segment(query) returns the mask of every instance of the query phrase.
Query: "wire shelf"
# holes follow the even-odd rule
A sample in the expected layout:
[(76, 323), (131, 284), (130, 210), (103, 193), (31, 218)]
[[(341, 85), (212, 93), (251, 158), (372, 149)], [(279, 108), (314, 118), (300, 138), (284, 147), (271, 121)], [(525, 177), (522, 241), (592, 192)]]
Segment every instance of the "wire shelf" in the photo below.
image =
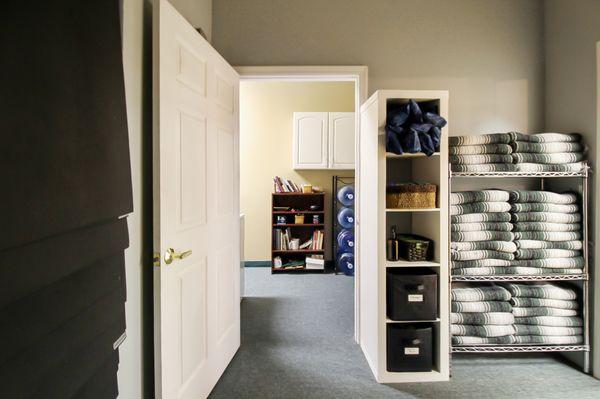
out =
[(527, 352), (589, 352), (590, 348), (589, 345), (524, 345), (520, 346), (516, 345), (483, 345), (479, 346), (452, 346), (452, 353), (504, 353)]
[(588, 280), (588, 274), (570, 274), (566, 275), (562, 274), (557, 274), (555, 275), (503, 275), (481, 276), (465, 276), (461, 275), (451, 276), (451, 280), (454, 282), (464, 281), (473, 282), (489, 282), (512, 281), (563, 281), (584, 280)]
[(590, 167), (585, 163), (582, 170), (577, 172), (455, 172), (449, 171), (449, 175), (451, 178), (456, 177), (504, 177), (508, 178), (515, 177), (541, 177), (539, 178), (548, 177), (588, 177)]

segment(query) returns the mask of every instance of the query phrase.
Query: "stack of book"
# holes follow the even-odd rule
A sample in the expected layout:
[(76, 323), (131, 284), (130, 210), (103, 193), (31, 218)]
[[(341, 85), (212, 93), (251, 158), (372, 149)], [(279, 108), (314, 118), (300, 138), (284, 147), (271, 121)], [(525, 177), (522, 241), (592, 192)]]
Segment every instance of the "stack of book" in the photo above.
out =
[(290, 250), (290, 244), (292, 240), (291, 231), (289, 227), (285, 229), (275, 229), (275, 235), (274, 239), (275, 241), (274, 245), (274, 249), (279, 250)]
[(292, 181), (287, 179), (276, 176), (273, 180), (274, 180), (274, 184), (275, 192), (279, 193), (292, 192), (298, 192), (298, 193), (302, 192), (302, 188)]
[(325, 261), (324, 260), (323, 255), (314, 255), (310, 256), (307, 256), (305, 260), (305, 267), (306, 269), (315, 270), (324, 270)]

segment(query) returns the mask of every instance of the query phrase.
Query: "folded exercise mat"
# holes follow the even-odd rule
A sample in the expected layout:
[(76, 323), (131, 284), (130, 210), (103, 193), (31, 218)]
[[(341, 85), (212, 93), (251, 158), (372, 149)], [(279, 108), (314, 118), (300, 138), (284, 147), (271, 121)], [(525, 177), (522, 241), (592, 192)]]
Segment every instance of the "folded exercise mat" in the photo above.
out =
[(515, 260), (510, 262), (510, 266), (519, 267), (549, 268), (567, 269), (580, 268), (584, 268), (584, 261), (583, 257), (577, 257), (573, 258), (550, 258), (542, 259), (520, 260)]
[(511, 214), (507, 212), (483, 213), (475, 213), (456, 215), (451, 215), (451, 223), (464, 223), (487, 222), (511, 222)]
[(542, 307), (540, 306), (562, 309), (579, 309), (579, 303), (574, 300), (561, 300), (555, 299), (533, 298), (516, 297), (510, 299), (510, 303), (515, 307)]
[(570, 300), (575, 300), (578, 296), (576, 291), (570, 288), (562, 287), (552, 284), (525, 284), (507, 283), (503, 285), (511, 294), (514, 297), (540, 298), (547, 299)]
[(505, 163), (478, 164), (474, 165), (470, 164), (466, 165), (460, 164), (451, 164), (451, 170), (454, 172), (481, 173), (502, 172), (525, 172), (529, 173), (540, 172), (563, 172), (574, 173), (581, 172), (585, 166), (585, 162), (574, 162), (576, 163), (552, 164), (526, 163), (511, 164)]
[(450, 146), (449, 149), (449, 155), (469, 155), (492, 154), (511, 154), (513, 150), (510, 144), (480, 144), (478, 145), (472, 145)]
[(473, 268), (488, 267), (508, 267), (512, 265), (514, 261), (510, 261), (498, 259), (480, 259), (482, 260), (460, 261), (451, 261), (451, 269)]
[(579, 212), (579, 206), (576, 204), (570, 204), (566, 205), (543, 203), (512, 203), (511, 206), (511, 212), (517, 213), (532, 212), (551, 212), (558, 213), (573, 214)]
[(518, 231), (513, 233), (509, 233), (514, 235), (514, 240), (531, 240), (554, 241), (570, 241), (581, 240), (582, 236), (579, 231), (559, 232), (537, 231)]
[(516, 222), (514, 225), (514, 231), (531, 231), (554, 232), (560, 232), (581, 231), (581, 225), (577, 223), (562, 223), (540, 222)]
[(582, 256), (582, 252), (577, 250), (557, 249), (518, 249), (515, 254), (515, 259), (520, 260), (536, 259), (557, 258), (567, 258), (578, 257)]
[(451, 136), (449, 138), (449, 146), (473, 145), (488, 144), (508, 144), (512, 141), (512, 137), (510, 133), (495, 133), (491, 134), (476, 135), (462, 136)]
[(517, 251), (517, 246), (514, 242), (504, 241), (474, 241), (470, 242), (451, 242), (451, 249), (458, 251), (466, 251), (487, 250), (505, 252), (509, 253), (513, 253)]
[(455, 242), (466, 241), (487, 241), (491, 240), (496, 241), (513, 241), (514, 237), (512, 232), (499, 231), (477, 231), (473, 232), (451, 232), (451, 241), (457, 241)]
[(483, 276), (506, 275), (536, 275), (559, 274), (582, 274), (584, 269), (577, 269), (573, 268), (563, 269), (554, 268), (550, 269), (546, 268), (528, 267), (514, 267), (491, 267), (469, 268), (452, 268), (452, 275), (457, 276)]
[(579, 250), (583, 250), (583, 244), (581, 240), (575, 241), (551, 241), (529, 240), (516, 240), (514, 243), (517, 249), (558, 249)]
[[(584, 157), (582, 153), (561, 153), (547, 154), (525, 153), (514, 153), (510, 155), (513, 159), (513, 163), (528, 163), (551, 164), (558, 164), (573, 163), (577, 162), (582, 161)], [(484, 163), (483, 161), (478, 163)]]
[(504, 202), (497, 202), (491, 201), (489, 202), (477, 202), (466, 204), (450, 205), (450, 211), (451, 215), (457, 215), (473, 213), (492, 212), (506, 212), (510, 211), (511, 207), (510, 203)]
[(465, 302), (461, 302), (451, 301), (451, 311), (457, 313), (478, 313), (501, 312), (512, 312), (512, 306), (509, 302), (501, 301), (487, 301)]
[(583, 152), (583, 146), (577, 142), (563, 142), (541, 143), (533, 143), (522, 141), (515, 141), (510, 144), (513, 152), (528, 153), (540, 153), (544, 154), (557, 153)]
[(526, 317), (518, 317), (514, 318), (514, 324), (527, 325), (551, 326), (556, 327), (579, 327), (583, 325), (583, 322), (581, 318), (576, 316), (565, 317), (555, 316), (530, 316)]
[(508, 336), (494, 337), (484, 337), (462, 336), (452, 336), (452, 344), (456, 346), (477, 345), (508, 345), (516, 343), (516, 337), (513, 335), (506, 335)]
[(511, 138), (511, 141), (524, 141), (534, 143), (566, 142), (577, 142), (581, 141), (581, 135), (577, 133), (571, 133), (567, 134), (559, 133), (541, 133), (530, 135), (517, 132), (512, 132), (508, 134)]
[(565, 336), (582, 335), (582, 327), (559, 327), (549, 326), (531, 325), (527, 325), (515, 324), (514, 326), (516, 330), (516, 335), (529, 335), (552, 336)]
[(471, 260), (494, 259), (499, 259), (506, 260), (510, 261), (516, 259), (513, 253), (504, 252), (488, 250), (475, 250), (471, 251), (451, 251), (451, 261), (467, 261)]
[(513, 158), (511, 154), (482, 154), (478, 155), (449, 155), (449, 162), (453, 164), (468, 165), (472, 165), (504, 163), (514, 163)]
[[(546, 307), (513, 307), (512, 312), (515, 317), (532, 317), (549, 316), (570, 317), (577, 316), (579, 311), (572, 309), (562, 309)], [(527, 324), (526, 322), (521, 324)]]
[(508, 202), (510, 197), (509, 192), (501, 190), (481, 190), (479, 191), (474, 191), (452, 192), (450, 195), (450, 204), (453, 205), (478, 202)]
[(510, 292), (503, 287), (495, 285), (490, 285), (492, 286), (466, 287), (451, 288), (451, 300), (454, 301), (466, 302), (487, 301), (508, 301), (511, 297)]
[(515, 337), (515, 344), (532, 344), (555, 345), (574, 345), (583, 343), (583, 335), (563, 336), (552, 336), (530, 335), (521, 335)]
[(565, 204), (573, 204), (577, 202), (578, 196), (573, 193), (558, 193), (546, 191), (528, 190), (511, 190), (509, 193), (510, 202), (515, 203), (529, 203), (533, 202), (540, 203)]
[(484, 231), (512, 231), (513, 227), (512, 223), (508, 222), (475, 222), (471, 223), (451, 223), (451, 232), (461, 232)]
[[(464, 325), (452, 324), (450, 329), (453, 336), (465, 336), (488, 337), (497, 337), (501, 336), (514, 335), (516, 331), (515, 327), (512, 325)], [(559, 334), (562, 335), (575, 335), (573, 334)], [(542, 335), (541, 333), (536, 335)]]
[(539, 222), (562, 223), (577, 223), (581, 221), (581, 213), (576, 213), (568, 214), (556, 212), (516, 212), (511, 215), (512, 222)]
[[(514, 324), (515, 319), (513, 314), (510, 312), (490, 312), (480, 313), (468, 312), (460, 313), (452, 312), (450, 319), (451, 324), (478, 325), (509, 325)], [(521, 323), (524, 324), (533, 324), (531, 323)]]

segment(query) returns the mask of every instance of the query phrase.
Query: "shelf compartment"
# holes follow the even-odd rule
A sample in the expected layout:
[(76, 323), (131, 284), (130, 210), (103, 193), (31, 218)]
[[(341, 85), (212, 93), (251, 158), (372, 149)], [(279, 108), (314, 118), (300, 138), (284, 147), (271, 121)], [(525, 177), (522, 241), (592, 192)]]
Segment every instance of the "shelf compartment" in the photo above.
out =
[(437, 152), (434, 153), (430, 156), (425, 155), (427, 154), (421, 153), (405, 153), (401, 155), (396, 154), (387, 152), (386, 154), (386, 158), (389, 159), (401, 159), (422, 158), (426, 158), (439, 157), (441, 153)]
[(273, 224), (273, 227), (316, 227), (323, 228), (325, 225), (321, 223), (317, 224), (307, 223), (301, 224), (297, 224), (293, 223), (291, 224)]
[(323, 249), (317, 250), (307, 250), (304, 249), (300, 250), (274, 250), (271, 252), (276, 253), (295, 254), (301, 254), (320, 253), (324, 253), (324, 251)]
[(386, 267), (438, 267), (441, 265), (439, 262), (431, 261), (412, 261), (401, 260), (397, 261), (386, 261)]
[(279, 211), (273, 210), (272, 213), (275, 214), (292, 214), (290, 215), (297, 214), (324, 214), (324, 211)]
[(274, 193), (271, 193), (275, 196), (321, 196), (325, 194), (323, 192), (319, 193), (311, 193), (293, 192), (278, 192)]
[(589, 172), (589, 166), (586, 164), (582, 170), (578, 172), (454, 172), (450, 171), (448, 175), (452, 178), (459, 177), (503, 177), (507, 178), (516, 177), (536, 177), (540, 178), (547, 177), (587, 177)]
[(590, 345), (512, 345), (482, 345), (478, 346), (452, 346), (452, 353), (505, 353), (528, 352), (590, 352)]
[(579, 274), (567, 275), (559, 274), (557, 275), (510, 275), (488, 276), (451, 276), (451, 281), (456, 282), (491, 282), (514, 281), (583, 281), (588, 280), (588, 274)]
[(439, 212), (441, 208), (437, 207), (439, 208), (406, 208), (408, 209), (400, 208), (386, 208), (386, 212), (393, 213), (398, 213), (402, 212), (406, 213), (415, 212)]
[(386, 324), (398, 324), (425, 323), (437, 323), (441, 320), (438, 318), (431, 320), (417, 320), (401, 321), (393, 320), (389, 318), (386, 318)]

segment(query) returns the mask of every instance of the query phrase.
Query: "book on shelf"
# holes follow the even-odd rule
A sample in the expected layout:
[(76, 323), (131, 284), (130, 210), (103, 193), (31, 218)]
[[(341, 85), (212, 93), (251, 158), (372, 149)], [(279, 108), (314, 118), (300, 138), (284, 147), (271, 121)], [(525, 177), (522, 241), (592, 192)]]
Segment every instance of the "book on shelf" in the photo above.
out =
[(275, 192), (279, 193), (294, 192), (298, 193), (302, 192), (301, 188), (295, 183), (293, 181), (277, 176), (273, 178), (274, 184)]
[(274, 250), (291, 250), (291, 243), (293, 239), (291, 234), (291, 230), (289, 227), (285, 229), (275, 229), (274, 240)]
[(307, 256), (305, 260), (306, 269), (317, 270), (323, 270), (325, 265), (325, 263), (324, 259), (322, 255), (314, 255), (310, 256)]
[(322, 230), (315, 230), (310, 241), (311, 241), (310, 248), (312, 250), (322, 250), (323, 246), (324, 234)]

